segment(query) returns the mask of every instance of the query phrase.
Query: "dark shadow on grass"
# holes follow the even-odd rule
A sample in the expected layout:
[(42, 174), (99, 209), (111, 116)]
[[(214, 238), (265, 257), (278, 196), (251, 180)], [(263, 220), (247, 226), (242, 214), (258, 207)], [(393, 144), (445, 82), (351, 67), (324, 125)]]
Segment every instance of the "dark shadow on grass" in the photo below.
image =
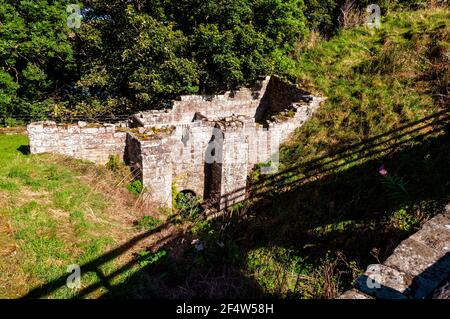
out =
[[(255, 199), (244, 217), (226, 213), (213, 221), (210, 228), (196, 233), (195, 239), (203, 244), (203, 249), (197, 250), (195, 245), (191, 245), (192, 234), (169, 236), (148, 249), (153, 251), (156, 246), (169, 252), (167, 259), (137, 271), (124, 283), (112, 286), (111, 281), (117, 276), (137, 266), (138, 262), (134, 260), (106, 275), (98, 282), (82, 289), (77, 296), (81, 298), (101, 287), (108, 287), (104, 298), (131, 297), (145, 298), (156, 297), (180, 298), (214, 297), (279, 297), (283, 293), (266, 294), (263, 288), (246, 273), (246, 258), (249, 252), (257, 248), (284, 247), (290, 249), (306, 263), (313, 267), (319, 267), (327, 251), (341, 251), (350, 260), (355, 260), (362, 266), (373, 263), (372, 248), (378, 248), (380, 260), (386, 258), (401, 241), (416, 229), (417, 225), (413, 223), (407, 227), (380, 227), (383, 223), (404, 208), (418, 209), (424, 212), (437, 212), (448, 202), (450, 167), (447, 111), (436, 114), (360, 143), (264, 178), (251, 186), (250, 196)], [(82, 273), (96, 272), (106, 263), (116, 259), (144, 239), (169, 227), (172, 219), (155, 229), (137, 236), (125, 244), (81, 266)], [(396, 194), (396, 190), (390, 191), (383, 182), (383, 178), (378, 172), (379, 163), (384, 163), (390, 175), (404, 177), (407, 182), (407, 194)], [(29, 291), (25, 298), (37, 298), (45, 296), (66, 284), (66, 275)], [(292, 297), (302, 297), (302, 291), (290, 293)], [(281, 274), (275, 281), (282, 283), (285, 279)], [(351, 162), (356, 165), (344, 170)]]
[(17, 148), (17, 151), (21, 152), (24, 155), (29, 155), (30, 153), (30, 149), (29, 145), (22, 145)]

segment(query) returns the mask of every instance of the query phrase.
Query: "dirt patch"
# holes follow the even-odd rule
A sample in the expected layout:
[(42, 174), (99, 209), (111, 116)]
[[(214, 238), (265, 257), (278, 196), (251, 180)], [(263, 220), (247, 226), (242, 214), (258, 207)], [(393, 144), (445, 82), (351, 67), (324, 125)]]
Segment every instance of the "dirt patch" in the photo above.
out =
[(25, 134), (26, 132), (26, 127), (0, 127), (0, 134), (10, 135), (15, 134)]

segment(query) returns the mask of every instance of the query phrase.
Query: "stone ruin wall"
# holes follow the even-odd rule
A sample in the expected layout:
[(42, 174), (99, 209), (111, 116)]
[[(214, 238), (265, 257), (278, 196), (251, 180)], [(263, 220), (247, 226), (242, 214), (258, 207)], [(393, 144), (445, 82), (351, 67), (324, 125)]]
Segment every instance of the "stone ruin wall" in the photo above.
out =
[[(268, 141), (276, 135), (281, 143), (298, 127), (308, 119), (318, 107), (323, 98), (308, 96), (295, 86), (283, 82), (275, 77), (266, 77), (249, 88), (243, 88), (233, 93), (227, 91), (224, 95), (206, 96), (182, 96), (174, 102), (171, 109), (151, 111), (136, 114), (130, 118), (130, 124), (138, 129), (117, 129), (113, 124), (99, 125), (57, 125), (53, 123), (33, 123), (28, 126), (31, 153), (55, 152), (103, 164), (107, 162), (109, 155), (119, 155), (131, 166), (136, 175), (148, 190), (153, 201), (172, 207), (172, 183), (180, 190), (191, 190), (204, 198), (227, 194), (237, 193), (225, 196), (221, 202), (225, 208), (242, 199), (245, 194), (247, 174), (255, 164), (269, 160), (273, 152)], [(203, 161), (214, 129), (220, 129), (223, 139), (220, 149), (227, 151), (233, 144), (237, 151), (233, 154), (225, 152), (223, 164), (208, 164)], [(235, 163), (230, 159), (237, 154), (245, 159)], [(187, 141), (182, 142), (185, 135), (190, 136)]]
[(211, 119), (219, 119), (234, 115), (243, 115), (254, 118), (260, 113), (264, 113), (267, 106), (267, 87), (271, 81), (271, 77), (267, 77), (262, 80), (257, 81), (256, 84), (249, 88), (242, 88), (234, 92), (227, 92), (221, 95), (212, 95), (208, 96), (202, 95), (187, 95), (181, 96), (176, 100), (172, 101), (172, 105), (169, 109), (161, 110), (153, 110), (139, 113), (134, 118), (139, 126), (154, 127), (160, 127), (168, 124), (175, 125), (190, 124), (194, 119), (197, 112), (204, 117)]
[(440, 298), (445, 295), (450, 295), (450, 204), (448, 204), (442, 212), (426, 222), (419, 231), (403, 241), (382, 264), (369, 265), (365, 273), (357, 279), (353, 288), (340, 295), (338, 299), (419, 299)]
[(126, 132), (118, 131), (115, 125), (111, 124), (98, 125), (88, 124), (81, 122), (77, 124), (57, 124), (54, 122), (47, 121), (29, 124), (27, 128), (31, 153), (57, 153), (102, 164), (106, 163), (110, 155), (118, 155), (123, 159), (126, 141)]
[(130, 132), (127, 136), (127, 144), (125, 157), (127, 162), (130, 166), (135, 175), (135, 177), (142, 181), (143, 185), (147, 188), (149, 199), (157, 203), (163, 204), (169, 207), (172, 207), (172, 178), (173, 174), (171, 156), (172, 151), (170, 138), (166, 137), (153, 136), (145, 139), (140, 138), (135, 134)]

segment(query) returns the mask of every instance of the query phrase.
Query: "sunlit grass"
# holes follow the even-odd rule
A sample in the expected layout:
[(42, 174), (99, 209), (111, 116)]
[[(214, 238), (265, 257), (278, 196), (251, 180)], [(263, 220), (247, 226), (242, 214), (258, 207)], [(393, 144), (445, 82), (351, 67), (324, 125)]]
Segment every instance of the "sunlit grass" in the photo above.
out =
[[(98, 190), (102, 177), (106, 179), (114, 178), (106, 169), (85, 162), (73, 160), (50, 154), (38, 155), (27, 155), (27, 137), (22, 135), (0, 135), (0, 270), (2, 274), (0, 281), (0, 296), (10, 298), (23, 296), (32, 288), (48, 283), (62, 276), (68, 276), (67, 267), (72, 264), (83, 264), (97, 258), (117, 245), (124, 239), (133, 235), (137, 231), (125, 220), (121, 222), (117, 220), (121, 216), (131, 215), (126, 206), (114, 205), (109, 194)], [(63, 286), (44, 297), (57, 298), (65, 298), (75, 296), (77, 292)], [(85, 287), (99, 280), (97, 273), (82, 274), (82, 286)], [(118, 267), (120, 260), (115, 260), (102, 266), (102, 270), (106, 275)], [(125, 276), (120, 276), (114, 280), (117, 284), (125, 280)], [(102, 287), (92, 295), (100, 295), (105, 291)], [(122, 197), (128, 193), (124, 187)], [(95, 184), (89, 181), (97, 179)], [(118, 196), (117, 201), (124, 200)]]

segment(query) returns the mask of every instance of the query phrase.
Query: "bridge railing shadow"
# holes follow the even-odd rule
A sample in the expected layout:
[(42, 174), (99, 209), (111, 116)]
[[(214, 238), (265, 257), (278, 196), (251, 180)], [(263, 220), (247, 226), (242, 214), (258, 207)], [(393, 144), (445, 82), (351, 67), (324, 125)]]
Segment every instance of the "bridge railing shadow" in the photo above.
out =
[[(448, 111), (446, 110), (407, 124), (399, 128), (372, 138), (367, 141), (348, 146), (338, 151), (320, 157), (303, 164), (295, 166), (272, 175), (266, 176), (252, 185), (248, 196), (263, 196), (265, 191), (269, 188), (281, 185), (283, 189), (298, 187), (317, 177), (322, 178), (327, 174), (331, 174), (341, 167), (351, 162), (363, 160), (401, 147), (415, 140), (419, 140), (427, 136), (448, 130)], [(93, 272), (97, 273), (101, 280), (84, 288), (76, 295), (79, 299), (101, 287), (108, 288), (110, 280), (137, 265), (137, 260), (131, 260), (107, 275), (103, 274), (101, 267), (107, 263), (116, 259), (144, 240), (153, 235), (169, 228), (178, 216), (175, 215), (168, 219), (165, 223), (154, 229), (137, 235), (124, 244), (80, 266), (82, 273)], [(38, 298), (45, 297), (61, 287), (66, 286), (67, 274), (52, 281), (36, 287), (27, 293), (23, 298)], [(178, 234), (165, 236), (152, 246), (156, 246), (162, 242), (175, 241)], [(303, 173), (304, 177), (290, 181), (292, 175), (299, 172)], [(224, 195), (228, 200), (232, 199), (233, 193)], [(241, 194), (242, 188), (235, 192)], [(211, 205), (209, 201), (203, 204)]]
[[(277, 191), (281, 191), (280, 187), (287, 189), (299, 186), (316, 176), (322, 177), (352, 163), (359, 162), (400, 148), (411, 142), (420, 140), (428, 136), (441, 132), (448, 131), (450, 118), (448, 110), (444, 110), (421, 119), (404, 125), (398, 128), (368, 139), (365, 141), (354, 144), (298, 165), (294, 165), (289, 168), (273, 174), (262, 176), (260, 180), (253, 182), (250, 186), (251, 192), (247, 195), (252, 197), (263, 195), (265, 190), (272, 187), (277, 187)], [(213, 202), (206, 200), (203, 204), (216, 205), (222, 198), (232, 202), (241, 196), (242, 191), (246, 191), (247, 187), (242, 187), (222, 196)], [(300, 173), (306, 176), (292, 180), (292, 177)]]

